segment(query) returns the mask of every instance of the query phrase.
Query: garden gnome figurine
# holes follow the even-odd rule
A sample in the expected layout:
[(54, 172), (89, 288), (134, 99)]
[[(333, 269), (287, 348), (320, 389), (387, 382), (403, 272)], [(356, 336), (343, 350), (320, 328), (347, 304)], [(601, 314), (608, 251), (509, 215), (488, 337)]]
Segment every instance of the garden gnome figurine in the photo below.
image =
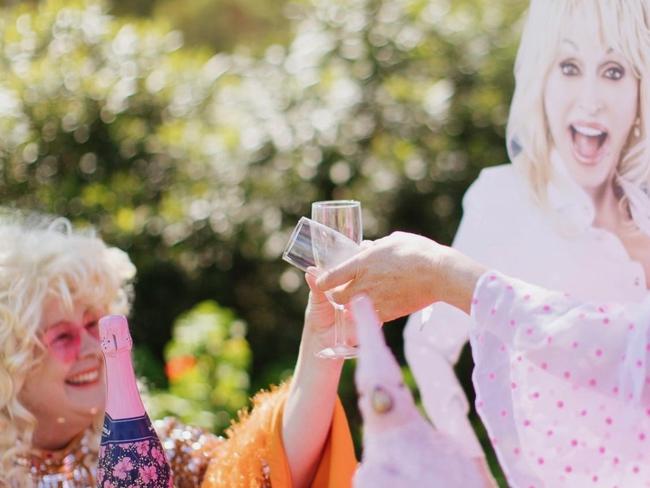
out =
[(452, 439), (437, 431), (419, 413), (409, 389), (404, 384), (399, 365), (385, 343), (380, 323), (370, 299), (365, 296), (357, 296), (350, 305), (357, 325), (359, 349), (355, 380), (359, 396), (359, 407), (364, 421), (363, 434), (363, 457), (354, 477), (354, 488), (410, 488), (414, 487), (467, 488), (484, 486), (484, 479), (473, 462)]

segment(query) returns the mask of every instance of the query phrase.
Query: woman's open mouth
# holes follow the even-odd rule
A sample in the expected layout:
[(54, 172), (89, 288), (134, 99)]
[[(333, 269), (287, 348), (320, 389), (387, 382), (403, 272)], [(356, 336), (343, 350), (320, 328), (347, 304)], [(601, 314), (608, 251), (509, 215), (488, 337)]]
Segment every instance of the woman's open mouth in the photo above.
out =
[(586, 164), (596, 164), (604, 153), (603, 148), (608, 138), (608, 133), (605, 129), (594, 124), (580, 124), (576, 123), (569, 126), (573, 144), (573, 151), (574, 155), (579, 162)]
[(92, 369), (86, 370), (71, 376), (66, 379), (66, 384), (77, 387), (82, 386), (93, 385), (97, 383), (100, 378), (99, 376), (100, 372), (98, 368), (94, 368)]

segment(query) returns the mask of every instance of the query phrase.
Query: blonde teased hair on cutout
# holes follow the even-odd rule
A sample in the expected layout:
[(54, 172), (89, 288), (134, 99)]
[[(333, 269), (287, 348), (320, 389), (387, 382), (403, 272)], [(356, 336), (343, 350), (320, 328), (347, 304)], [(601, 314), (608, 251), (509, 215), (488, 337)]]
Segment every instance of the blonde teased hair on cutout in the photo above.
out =
[[(135, 268), (125, 253), (117, 248), (110, 248), (91, 230), (74, 230), (68, 220), (33, 214), (22, 214), (14, 210), (2, 209), (0, 215), (0, 486), (27, 486), (28, 474), (25, 467), (17, 465), (16, 459), (29, 451), (36, 422), (35, 417), (19, 402), (19, 393), (32, 372), (46, 356), (40, 338), (39, 329), (46, 300), (57, 298), (68, 308), (81, 300), (109, 313), (127, 313), (129, 308), (129, 285), (135, 274)], [(96, 425), (89, 426), (99, 445), (98, 435), (101, 418), (97, 418)]]
[(546, 188), (553, 175), (550, 157), (552, 141), (544, 108), (544, 90), (549, 71), (554, 64), (563, 34), (570, 30), (572, 22), (587, 10), (595, 11), (600, 24), (600, 31), (606, 44), (622, 54), (633, 67), (633, 74), (639, 81), (639, 136), (631, 132), (617, 168), (617, 177), (647, 192), (650, 188), (650, 150), (644, 138), (649, 134), (650, 104), (650, 3), (646, 0), (531, 0), (514, 68), (516, 86), (510, 110), (507, 126), (508, 152), (513, 165), (524, 175), (537, 201), (543, 205), (547, 203)]

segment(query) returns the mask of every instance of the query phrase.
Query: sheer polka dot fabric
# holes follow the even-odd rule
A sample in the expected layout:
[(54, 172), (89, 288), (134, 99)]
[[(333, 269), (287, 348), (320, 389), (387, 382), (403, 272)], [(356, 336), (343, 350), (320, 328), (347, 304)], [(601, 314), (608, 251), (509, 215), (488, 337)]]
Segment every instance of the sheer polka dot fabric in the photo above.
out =
[(648, 364), (650, 309), (650, 297), (640, 304), (586, 304), (575, 301), (568, 295), (534, 287), (490, 271), (480, 279), (475, 291), (471, 313), (474, 323), (470, 336), (475, 363), (473, 379), (477, 393), (476, 407), (487, 429), (511, 486), (530, 488), (569, 486), (637, 487), (650, 486), (650, 405)]

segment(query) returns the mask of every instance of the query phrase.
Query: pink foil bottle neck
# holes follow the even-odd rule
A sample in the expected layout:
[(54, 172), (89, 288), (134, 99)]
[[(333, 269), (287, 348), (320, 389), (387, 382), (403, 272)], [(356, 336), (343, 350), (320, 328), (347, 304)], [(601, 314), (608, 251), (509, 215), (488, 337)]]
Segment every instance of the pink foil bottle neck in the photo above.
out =
[(131, 351), (132, 347), (132, 341), (127, 320), (123, 315), (110, 315), (102, 317), (99, 321), (100, 337), (101, 347), (104, 355), (113, 356), (122, 351)]
[(131, 357), (132, 341), (127, 320), (123, 315), (110, 315), (100, 318), (99, 323), (101, 347), (105, 357), (106, 383), (107, 390), (106, 399), (106, 411), (114, 420), (141, 416), (146, 413), (138, 390)]

